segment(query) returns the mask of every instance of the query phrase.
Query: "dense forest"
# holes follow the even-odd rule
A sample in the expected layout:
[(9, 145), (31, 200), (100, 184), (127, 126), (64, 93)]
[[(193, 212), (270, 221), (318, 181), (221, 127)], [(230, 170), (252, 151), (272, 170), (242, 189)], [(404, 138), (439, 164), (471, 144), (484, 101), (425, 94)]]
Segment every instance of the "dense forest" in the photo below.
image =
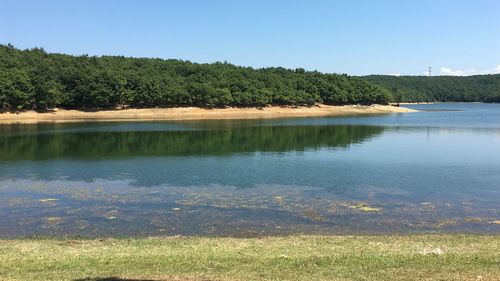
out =
[(364, 79), (377, 84), (389, 90), (393, 97), (393, 101), (398, 102), (432, 102), (436, 101), (449, 102), (487, 102), (496, 103), (500, 102), (500, 74), (494, 75), (481, 75), (461, 77), (453, 76), (434, 76), (430, 77), (424, 76), (395, 76), (377, 75), (365, 76)]
[(169, 107), (194, 106), (211, 108), (232, 106), (241, 107), (259, 107), (267, 105), (312, 105), (319, 103), (338, 105), (347, 104), (386, 104), (390, 102), (464, 101), (500, 102), (500, 75), (483, 75), (464, 77), (439, 76), (435, 77), (413, 76), (391, 76), (375, 75), (362, 77), (334, 74), (328, 74), (300, 69), (291, 70), (279, 67), (258, 69), (237, 66), (224, 62), (201, 64), (172, 59), (134, 58), (119, 56), (76, 56), (48, 53), (40, 48), (20, 50), (10, 45), (0, 45), (0, 111), (43, 110), (54, 108), (79, 109), (88, 110), (133, 107)]
[(10, 45), (0, 45), (0, 111), (36, 110), (43, 111), (54, 107), (73, 109), (96, 109), (124, 107), (171, 107), (184, 106), (217, 107), (235, 106), (240, 107), (275, 105), (312, 105), (316, 103), (335, 104), (367, 104), (376, 103), (385, 104), (390, 101), (391, 95), (388, 90), (360, 78), (334, 74), (326, 74), (298, 69), (271, 68), (257, 69), (246, 67), (240, 67), (227, 63), (198, 64), (187, 61), (144, 58), (130, 58), (119, 56), (75, 56), (60, 54), (51, 54), (39, 48), (20, 50)]

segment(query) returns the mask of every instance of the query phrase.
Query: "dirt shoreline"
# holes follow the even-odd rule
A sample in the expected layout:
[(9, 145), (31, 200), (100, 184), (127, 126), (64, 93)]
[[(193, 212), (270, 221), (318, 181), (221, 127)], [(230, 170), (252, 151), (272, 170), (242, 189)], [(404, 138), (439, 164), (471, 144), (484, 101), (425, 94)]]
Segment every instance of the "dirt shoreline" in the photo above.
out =
[(107, 110), (92, 112), (73, 110), (68, 110), (56, 109), (50, 112), (40, 113), (34, 111), (30, 111), (17, 113), (0, 113), (0, 124), (23, 123), (27, 124), (32, 123), (69, 122), (100, 121), (142, 121), (165, 120), (207, 120), (230, 119), (251, 119), (274, 118), (309, 117), (330, 116), (352, 115), (361, 114), (379, 114), (412, 112), (417, 111), (412, 109), (387, 105), (376, 105), (366, 106), (350, 105), (342, 106), (319, 105), (310, 107), (288, 107), (270, 106), (262, 108), (239, 108), (209, 109), (192, 107), (172, 108), (125, 109), (123, 110)]

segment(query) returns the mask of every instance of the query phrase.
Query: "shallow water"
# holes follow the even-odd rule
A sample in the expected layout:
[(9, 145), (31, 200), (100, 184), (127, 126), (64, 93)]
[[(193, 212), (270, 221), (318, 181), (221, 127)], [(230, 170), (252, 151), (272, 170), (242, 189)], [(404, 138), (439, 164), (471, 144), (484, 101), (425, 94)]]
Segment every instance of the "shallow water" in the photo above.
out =
[(297, 233), (317, 234), (451, 232), (500, 233), (500, 225), (491, 223), (500, 219), (500, 105), (475, 104), (445, 104), (411, 105), (420, 112), (374, 116), (217, 121), (0, 125), (0, 237), (14, 237), (40, 235), (105, 236), (155, 235), (195, 235), (234, 236), (275, 235)]

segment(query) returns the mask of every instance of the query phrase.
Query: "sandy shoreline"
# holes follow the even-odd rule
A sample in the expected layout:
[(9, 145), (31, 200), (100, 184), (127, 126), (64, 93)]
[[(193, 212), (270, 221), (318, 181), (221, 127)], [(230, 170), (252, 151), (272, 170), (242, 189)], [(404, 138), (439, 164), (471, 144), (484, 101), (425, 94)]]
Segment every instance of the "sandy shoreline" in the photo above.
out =
[(308, 117), (349, 115), (364, 114), (378, 114), (397, 113), (414, 112), (415, 110), (407, 108), (383, 105), (360, 106), (352, 105), (341, 106), (320, 105), (311, 107), (296, 107), (298, 108), (272, 106), (261, 108), (240, 108), (208, 109), (192, 107), (176, 108), (159, 108), (139, 109), (107, 110), (92, 112), (87, 112), (75, 110), (65, 110), (57, 109), (53, 111), (44, 113), (39, 113), (32, 111), (17, 113), (0, 113), (0, 124), (19, 123), (73, 122), (94, 121), (141, 121), (164, 120), (206, 120), (229, 119), (250, 119), (273, 118)]

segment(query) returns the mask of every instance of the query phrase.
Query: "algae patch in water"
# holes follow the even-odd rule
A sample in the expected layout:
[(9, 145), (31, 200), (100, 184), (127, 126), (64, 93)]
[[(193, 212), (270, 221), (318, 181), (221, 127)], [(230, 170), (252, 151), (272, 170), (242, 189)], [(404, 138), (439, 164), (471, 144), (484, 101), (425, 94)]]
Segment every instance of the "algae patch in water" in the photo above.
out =
[(316, 221), (320, 221), (323, 220), (322, 216), (316, 211), (313, 209), (309, 209), (304, 212), (304, 214), (305, 216), (311, 219)]
[(109, 220), (113, 220), (117, 219), (118, 211), (119, 210), (111, 210), (106, 213), (104, 217)]
[(465, 223), (466, 222), (473, 223), (479, 223), (484, 221), (484, 219), (479, 217), (468, 217), (464, 218)]
[(446, 227), (450, 226), (455, 225), (458, 223), (457, 220), (453, 219), (442, 219), (440, 220), (434, 224), (434, 226), (439, 228)]
[(46, 218), (45, 219), (45, 224), (40, 227), (44, 228), (48, 228), (53, 227), (59, 225), (62, 221), (63, 219), (60, 217), (48, 217)]
[(376, 208), (372, 207), (365, 203), (358, 203), (358, 204), (351, 206), (348, 207), (354, 209), (364, 212), (379, 212), (380, 210), (380, 208)]

